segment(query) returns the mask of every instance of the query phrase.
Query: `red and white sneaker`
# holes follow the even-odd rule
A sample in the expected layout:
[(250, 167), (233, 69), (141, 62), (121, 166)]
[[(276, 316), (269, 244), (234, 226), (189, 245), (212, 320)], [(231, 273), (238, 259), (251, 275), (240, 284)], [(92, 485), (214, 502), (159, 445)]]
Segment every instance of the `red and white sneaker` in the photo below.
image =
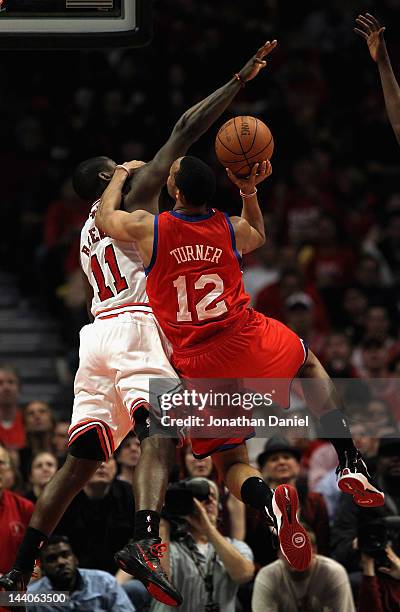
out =
[(297, 515), (299, 504), (298, 495), (296, 489), (290, 485), (279, 485), (274, 491), (272, 499), (272, 510), (276, 523), (277, 534), (279, 538), (280, 548), (283, 554), (291, 567), (298, 571), (304, 571), (311, 565), (312, 552), (310, 540), (308, 535), (303, 526), (299, 523)]
[(344, 460), (339, 465), (336, 471), (338, 478), (338, 488), (345, 493), (353, 495), (353, 499), (356, 504), (362, 507), (376, 507), (384, 505), (384, 494), (372, 480), (365, 463), (359, 451), (352, 455), (346, 452)]

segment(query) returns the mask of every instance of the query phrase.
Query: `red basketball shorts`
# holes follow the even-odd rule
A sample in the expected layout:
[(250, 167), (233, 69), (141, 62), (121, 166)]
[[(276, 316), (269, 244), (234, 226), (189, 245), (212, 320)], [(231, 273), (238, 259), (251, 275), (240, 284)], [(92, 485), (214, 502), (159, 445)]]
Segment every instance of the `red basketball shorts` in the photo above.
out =
[[(183, 352), (174, 352), (171, 363), (181, 378), (190, 379), (275, 379), (278, 394), (273, 399), (282, 407), (289, 407), (290, 383), (306, 360), (307, 350), (301, 339), (291, 330), (279, 321), (266, 317), (250, 308), (248, 320), (242, 328), (231, 336), (202, 347)], [(193, 454), (199, 458), (239, 445), (254, 434), (254, 432), (240, 438), (192, 438)], [(267, 383), (260, 381), (260, 388)]]

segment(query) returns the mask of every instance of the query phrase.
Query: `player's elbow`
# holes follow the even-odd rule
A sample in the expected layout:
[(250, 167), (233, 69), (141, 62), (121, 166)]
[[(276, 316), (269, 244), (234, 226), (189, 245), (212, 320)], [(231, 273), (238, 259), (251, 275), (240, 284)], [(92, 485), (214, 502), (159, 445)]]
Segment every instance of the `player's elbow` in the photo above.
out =
[(102, 232), (107, 233), (106, 227), (107, 223), (106, 220), (105, 215), (104, 215), (100, 213), (96, 213), (95, 221), (95, 225), (98, 230)]
[(266, 237), (264, 232), (260, 233), (258, 233), (257, 242), (257, 246), (254, 248), (259, 248), (265, 244), (266, 242)]

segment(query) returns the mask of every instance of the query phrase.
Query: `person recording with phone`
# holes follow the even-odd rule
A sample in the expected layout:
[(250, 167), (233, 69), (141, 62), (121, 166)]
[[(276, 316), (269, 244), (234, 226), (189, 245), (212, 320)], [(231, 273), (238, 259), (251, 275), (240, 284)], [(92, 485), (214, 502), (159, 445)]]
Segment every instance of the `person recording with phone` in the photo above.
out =
[[(248, 545), (241, 541), (222, 536), (217, 527), (219, 508), (219, 492), (217, 486), (213, 481), (203, 478), (194, 478), (175, 485), (167, 492), (166, 503), (166, 516), (161, 523), (162, 542), (170, 544), (162, 560), (164, 569), (173, 579), (177, 587), (182, 593), (184, 602), (180, 608), (180, 612), (234, 612), (236, 595), (239, 585), (251, 580), (254, 573), (253, 555)], [(159, 612), (173, 609), (153, 600), (150, 612)], [(177, 517), (179, 505), (186, 514)], [(182, 497), (190, 497), (189, 507)], [(188, 494), (188, 487), (194, 492)]]

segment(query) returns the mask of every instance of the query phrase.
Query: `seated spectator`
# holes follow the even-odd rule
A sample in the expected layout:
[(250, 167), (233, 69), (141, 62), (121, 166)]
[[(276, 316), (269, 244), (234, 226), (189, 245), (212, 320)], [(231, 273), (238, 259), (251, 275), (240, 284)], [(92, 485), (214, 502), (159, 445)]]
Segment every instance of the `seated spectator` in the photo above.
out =
[[(241, 540), (245, 539), (246, 518), (245, 505), (230, 494), (228, 490), (222, 482), (219, 486), (219, 494), (221, 510), (219, 519), (221, 524), (220, 529), (221, 533), (234, 539)], [(211, 456), (201, 459), (197, 459), (193, 456), (190, 443), (181, 448), (181, 471), (180, 475), (181, 479), (192, 477), (203, 477), (211, 479), (218, 484), (218, 478)]]
[(365, 319), (368, 305), (368, 300), (364, 292), (358, 286), (349, 286), (344, 291), (341, 302), (338, 306), (336, 314), (332, 312), (332, 317), (334, 325), (344, 330), (346, 334), (351, 340), (353, 344), (359, 342), (363, 335)]
[(360, 566), (360, 553), (357, 547), (357, 537), (359, 528), (371, 521), (387, 516), (400, 515), (400, 499), (399, 495), (400, 485), (400, 471), (399, 438), (384, 437), (379, 440), (376, 480), (379, 487), (385, 492), (385, 502), (384, 506), (373, 508), (361, 508), (355, 504), (349, 496), (342, 494), (337, 511), (332, 531), (332, 549), (333, 557), (345, 566), (349, 572), (359, 572)]
[[(10, 452), (10, 466), (3, 471), (3, 478), (4, 488), (23, 496), (26, 486), (23, 480), (14, 458), (12, 452)], [(0, 447), (2, 446), (0, 443)]]
[(255, 581), (252, 600), (252, 612), (354, 612), (355, 608), (348, 577), (342, 565), (327, 557), (317, 554), (315, 534), (307, 528), (313, 547), (311, 566), (305, 572), (299, 572), (291, 568), (284, 557), (279, 559), (260, 570)]
[(258, 293), (255, 305), (255, 309), (270, 317), (280, 320), (284, 320), (285, 314), (285, 302), (288, 297), (295, 293), (304, 292), (311, 298), (314, 304), (315, 314), (315, 324), (318, 331), (326, 333), (329, 329), (329, 322), (324, 304), (314, 285), (306, 284), (300, 270), (291, 267), (284, 270), (278, 283), (265, 287)]
[(22, 475), (26, 481), (29, 477), (29, 473), (31, 462), (33, 457), (40, 452), (53, 452), (52, 441), (55, 421), (52, 409), (46, 402), (35, 400), (28, 403), (23, 410), (24, 421), (26, 436), (26, 447), (22, 449), (19, 454), (20, 458), (20, 468)]
[(85, 487), (74, 499), (55, 530), (55, 533), (67, 535), (75, 552), (79, 559), (81, 566), (104, 570), (114, 575), (117, 570), (117, 566), (114, 560), (114, 554), (124, 546), (126, 542), (133, 535), (135, 507), (132, 487), (126, 483), (115, 479), (117, 469), (115, 460), (112, 456), (107, 462), (103, 462)]
[(8, 572), (14, 563), (20, 545), (33, 512), (34, 506), (31, 501), (25, 499), (5, 488), (5, 477), (10, 467), (11, 463), (10, 453), (4, 447), (0, 445), (0, 546), (0, 575)]
[(115, 454), (115, 458), (119, 470), (117, 478), (119, 480), (132, 484), (135, 469), (140, 457), (141, 452), (140, 445), (140, 441), (132, 430), (125, 438), (118, 449)]
[[(384, 346), (380, 341), (373, 339), (368, 339), (363, 342), (362, 348), (364, 369), (362, 373), (363, 378), (367, 381), (368, 390), (372, 398), (386, 402), (397, 423), (400, 419), (399, 388), (398, 380), (391, 375), (388, 366), (388, 358), (386, 350)], [(391, 422), (389, 425), (395, 424)]]
[(8, 364), (0, 364), (0, 442), (10, 450), (19, 449), (25, 446), (25, 432), (22, 413), (18, 407), (20, 384), (19, 377), (14, 367)]
[[(112, 612), (136, 612), (124, 591), (118, 584), (114, 577), (106, 572), (93, 569), (78, 569), (78, 561), (68, 540), (65, 536), (53, 535), (49, 539), (46, 545), (41, 551), (40, 555), (41, 567), (44, 577), (28, 585), (28, 594), (49, 594), (55, 591), (69, 592), (69, 600), (61, 605), (63, 610), (89, 610), (93, 612), (107, 611)], [(39, 604), (28, 605), (31, 612), (42, 612), (59, 607)]]
[[(400, 352), (400, 345), (398, 340), (394, 337), (396, 333), (396, 329), (391, 329), (392, 325), (389, 316), (388, 310), (385, 306), (377, 305), (370, 305), (367, 310), (365, 318), (363, 336), (365, 341), (375, 340), (385, 351), (385, 366)], [(364, 363), (365, 353), (361, 347), (355, 349), (353, 355), (353, 362), (358, 371), (364, 374), (368, 372), (368, 365)]]
[[(388, 404), (382, 399), (371, 399), (366, 406), (366, 411), (365, 420), (370, 431), (374, 433), (378, 438), (384, 436), (394, 430), (396, 430), (397, 425), (392, 412)], [(391, 431), (386, 431), (388, 429)]]
[(277, 249), (273, 242), (269, 240), (261, 247), (253, 253), (254, 264), (250, 266), (246, 265), (243, 274), (243, 280), (246, 292), (250, 295), (252, 304), (254, 304), (256, 298), (260, 290), (274, 284), (278, 281), (279, 275)]
[(315, 243), (305, 269), (306, 277), (316, 284), (325, 294), (328, 289), (329, 293), (325, 296), (330, 297), (333, 295), (332, 290), (342, 287), (351, 281), (355, 263), (355, 258), (351, 243), (347, 243), (343, 240), (344, 234), (344, 228), (339, 226), (336, 220), (331, 216), (322, 213), (317, 223), (317, 230)]
[[(301, 519), (309, 525), (315, 533), (319, 550), (325, 554), (329, 553), (329, 520), (326, 505), (321, 494), (309, 491), (305, 482), (299, 479), (301, 453), (296, 447), (290, 446), (285, 437), (275, 436), (266, 442), (265, 450), (258, 458), (259, 468), (264, 479), (272, 489), (282, 484), (289, 484), (296, 487), (299, 495), (300, 506), (299, 510)], [(263, 566), (276, 559), (276, 551), (272, 546), (268, 525), (259, 512), (248, 509), (247, 514), (247, 523), (246, 540), (254, 552), (256, 565)]]
[(324, 366), (331, 378), (350, 378), (357, 377), (357, 372), (351, 362), (353, 348), (349, 337), (343, 332), (332, 332), (327, 338), (324, 347)]
[(52, 453), (46, 452), (39, 452), (32, 460), (29, 477), (30, 491), (24, 496), (28, 499), (35, 503), (45, 487), (57, 471), (58, 467), (58, 463), (56, 457)]
[[(165, 520), (162, 521), (160, 534), (164, 543), (170, 543), (169, 550), (165, 557), (165, 568), (168, 573), (173, 575), (175, 584), (184, 597), (180, 612), (190, 612), (217, 609), (221, 612), (235, 612), (235, 600), (239, 585), (251, 581), (254, 572), (253, 557), (251, 550), (244, 542), (222, 536), (217, 528), (218, 506), (218, 487), (213, 481), (208, 480), (210, 491), (208, 500), (201, 502), (194, 498), (195, 513), (185, 518), (188, 524), (187, 533), (180, 539), (174, 542), (169, 523)], [(150, 610), (156, 612), (174, 609), (153, 600)]]
[(368, 252), (360, 254), (355, 272), (355, 281), (365, 293), (371, 303), (375, 303), (386, 304), (393, 309), (393, 314), (395, 314), (395, 293), (388, 285), (388, 280), (387, 275), (388, 269), (378, 257)]
[(63, 421), (56, 421), (53, 432), (52, 443), (53, 451), (58, 460), (58, 466), (61, 467), (65, 461), (68, 451), (68, 432), (70, 424), (68, 421), (61, 420)]
[(317, 331), (315, 324), (315, 308), (312, 299), (305, 292), (300, 292), (293, 294), (286, 299), (285, 304), (285, 321), (288, 327), (297, 333), (305, 342), (310, 349), (317, 354), (322, 353), (326, 336)]

